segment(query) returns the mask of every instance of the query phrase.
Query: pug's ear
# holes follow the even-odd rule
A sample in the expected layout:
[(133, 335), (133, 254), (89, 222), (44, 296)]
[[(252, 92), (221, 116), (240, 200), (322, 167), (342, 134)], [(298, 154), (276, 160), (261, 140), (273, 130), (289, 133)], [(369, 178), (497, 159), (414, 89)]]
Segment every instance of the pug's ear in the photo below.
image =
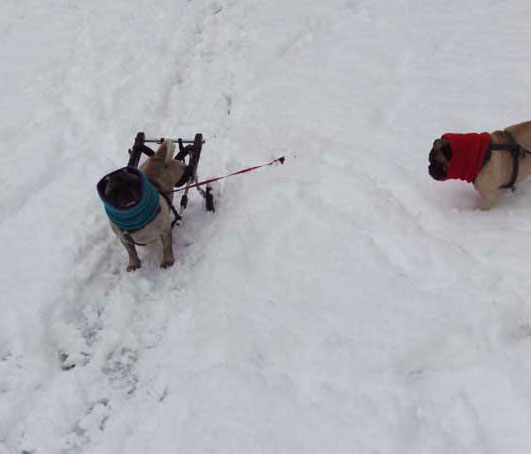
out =
[(442, 138), (439, 146), (440, 146), (441, 153), (445, 156), (446, 160), (449, 161), (451, 160), (453, 155), (450, 143), (447, 138)]
[(108, 196), (112, 189), (112, 180), (110, 176), (106, 176), (103, 181), (103, 191), (106, 196)]
[(435, 139), (433, 143), (433, 147), (438, 146), (438, 147), (448, 145), (448, 147), (450, 143), (448, 139), (444, 137), (440, 137), (440, 138)]

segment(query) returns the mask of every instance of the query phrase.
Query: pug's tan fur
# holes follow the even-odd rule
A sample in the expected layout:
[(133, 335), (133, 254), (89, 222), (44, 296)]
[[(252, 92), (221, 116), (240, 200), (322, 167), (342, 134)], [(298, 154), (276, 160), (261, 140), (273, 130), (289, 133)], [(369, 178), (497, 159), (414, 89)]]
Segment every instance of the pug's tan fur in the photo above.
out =
[[(146, 245), (161, 240), (163, 250), (161, 268), (171, 267), (175, 262), (173, 251), (171, 225), (171, 211), (165, 199), (159, 195), (160, 211), (156, 217), (144, 228), (130, 233), (126, 236), (118, 227), (111, 222), (111, 227), (125, 248), (129, 259), (126, 271), (133, 271), (141, 267), (141, 262), (137, 253), (135, 243), (139, 245)], [(173, 200), (173, 193), (169, 192), (181, 178), (186, 167), (182, 162), (174, 160), (175, 144), (170, 140), (166, 140), (160, 146), (154, 155), (148, 158), (139, 168), (156, 187), (160, 191), (167, 192), (170, 200)], [(132, 238), (133, 242), (128, 237)]]

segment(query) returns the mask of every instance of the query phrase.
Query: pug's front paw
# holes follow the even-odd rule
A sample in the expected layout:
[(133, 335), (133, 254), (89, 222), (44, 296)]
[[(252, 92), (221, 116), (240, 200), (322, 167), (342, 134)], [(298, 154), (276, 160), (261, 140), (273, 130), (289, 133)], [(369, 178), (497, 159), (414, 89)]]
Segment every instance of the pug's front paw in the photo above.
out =
[(126, 269), (128, 273), (136, 270), (140, 268), (141, 266), (141, 262), (139, 261), (137, 262), (133, 262), (128, 264)]
[(168, 268), (174, 265), (174, 260), (172, 259), (170, 260), (165, 260), (161, 263), (160, 267), (164, 269)]

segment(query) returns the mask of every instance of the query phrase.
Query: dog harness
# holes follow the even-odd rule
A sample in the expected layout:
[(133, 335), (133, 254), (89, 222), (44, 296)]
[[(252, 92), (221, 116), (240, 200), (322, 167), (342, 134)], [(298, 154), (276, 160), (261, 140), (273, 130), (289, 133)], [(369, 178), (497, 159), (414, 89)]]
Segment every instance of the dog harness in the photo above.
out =
[[(105, 210), (110, 220), (114, 224), (121, 230), (127, 232), (133, 232), (141, 229), (150, 223), (156, 217), (160, 210), (159, 193), (155, 187), (141, 171), (134, 167), (125, 167), (112, 172), (101, 179), (97, 186), (98, 193), (104, 205)], [(105, 187), (109, 179), (118, 172), (126, 172), (133, 173), (139, 176), (141, 188), (141, 198), (139, 202), (130, 208), (122, 209), (114, 206), (105, 198)]]
[(491, 144), (489, 148), (489, 158), (490, 156), (490, 150), (505, 150), (510, 152), (513, 160), (513, 168), (510, 182), (499, 187), (502, 189), (511, 189), (513, 192), (515, 189), (515, 184), (518, 176), (520, 156), (524, 157), (530, 152), (517, 143), (512, 133), (506, 130), (504, 131), (507, 135), (510, 143)]

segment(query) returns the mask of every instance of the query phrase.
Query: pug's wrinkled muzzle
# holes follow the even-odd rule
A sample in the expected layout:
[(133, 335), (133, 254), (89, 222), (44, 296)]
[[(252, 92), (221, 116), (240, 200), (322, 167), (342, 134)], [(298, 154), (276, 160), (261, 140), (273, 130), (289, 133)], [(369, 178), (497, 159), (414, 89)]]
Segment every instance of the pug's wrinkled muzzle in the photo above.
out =
[(435, 164), (433, 163), (429, 165), (428, 169), (430, 176), (436, 180), (441, 181), (446, 180), (447, 178), (447, 170), (446, 166), (439, 164)]

